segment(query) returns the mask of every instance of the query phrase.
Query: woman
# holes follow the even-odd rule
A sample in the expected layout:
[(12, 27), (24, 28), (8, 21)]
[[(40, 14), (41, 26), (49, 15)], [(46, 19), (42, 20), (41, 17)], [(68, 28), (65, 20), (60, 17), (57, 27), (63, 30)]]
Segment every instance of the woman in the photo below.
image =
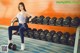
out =
[[(25, 49), (24, 38), (24, 31), (28, 30), (28, 26), (26, 22), (26, 18), (30, 16), (26, 11), (25, 6), (23, 2), (20, 2), (18, 6), (19, 13), (18, 13), (16, 17), (13, 18), (11, 22), (14, 22), (14, 20), (18, 19), (19, 25), (20, 26), (10, 26), (8, 29), (9, 39), (8, 44), (12, 43), (12, 30), (16, 30), (20, 32), (19, 33), (21, 37), (21, 50), (24, 50)], [(29, 20), (30, 22), (32, 18), (30, 18)]]

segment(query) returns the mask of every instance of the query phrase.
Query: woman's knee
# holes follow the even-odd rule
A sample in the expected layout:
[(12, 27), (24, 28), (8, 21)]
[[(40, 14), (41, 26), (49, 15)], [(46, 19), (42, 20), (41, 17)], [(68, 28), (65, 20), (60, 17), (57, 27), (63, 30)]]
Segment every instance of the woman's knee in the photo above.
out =
[(8, 30), (11, 30), (12, 28), (12, 26), (10, 26), (9, 25)]

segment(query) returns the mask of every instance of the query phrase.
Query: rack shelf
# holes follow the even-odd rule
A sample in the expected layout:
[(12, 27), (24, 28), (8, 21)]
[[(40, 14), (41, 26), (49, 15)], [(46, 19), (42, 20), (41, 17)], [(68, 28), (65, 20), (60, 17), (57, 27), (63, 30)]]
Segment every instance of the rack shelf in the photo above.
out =
[(51, 30), (55, 30), (57, 32), (58, 31), (62, 31), (63, 33), (66, 32), (70, 32), (68, 33), (72, 34), (76, 32), (76, 28), (72, 27), (59, 26), (53, 26), (47, 25), (35, 24), (28, 23), (28, 26), (33, 29), (34, 28), (46, 30), (46, 29), (50, 31)]

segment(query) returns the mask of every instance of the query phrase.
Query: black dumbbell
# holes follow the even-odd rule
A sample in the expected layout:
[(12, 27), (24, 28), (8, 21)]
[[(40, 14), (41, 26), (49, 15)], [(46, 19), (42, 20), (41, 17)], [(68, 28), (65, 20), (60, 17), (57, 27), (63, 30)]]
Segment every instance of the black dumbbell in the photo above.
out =
[(50, 32), (47, 30), (48, 29), (44, 30), (45, 38), (46, 41), (46, 35)]
[(39, 36), (40, 41), (41, 40), (45, 40), (45, 35), (44, 31), (42, 31)]
[(53, 42), (58, 43), (58, 37), (57, 33), (55, 33), (52, 40)]
[(45, 35), (50, 31), (46, 29), (45, 31), (44, 29), (44, 33)]
[(71, 21), (72, 19), (69, 15), (68, 18), (67, 16), (65, 20), (64, 18), (63, 25), (66, 26), (70, 27), (71, 25)]
[(71, 34), (73, 35), (70, 35), (68, 42), (68, 43), (70, 46), (74, 46), (75, 40), (75, 34)]
[(69, 32), (65, 32), (64, 35), (66, 39), (66, 44), (68, 44), (68, 40), (70, 36), (70, 33)]
[(64, 18), (62, 17), (58, 19), (56, 23), (56, 25), (61, 26), (63, 26), (63, 22)]
[(51, 31), (47, 33), (46, 37), (46, 41), (52, 41), (52, 38), (55, 33), (54, 29), (53, 31), (52, 29)]
[(38, 39), (39, 39), (39, 35), (41, 35), (37, 32), (39, 31), (35, 31), (33, 34), (33, 38)]
[(53, 41), (53, 37), (56, 32), (53, 30), (51, 30), (50, 33), (51, 37), (51, 41)]
[(17, 48), (16, 44), (14, 44), (10, 43), (8, 46), (9, 49), (16, 50)]
[(48, 26), (50, 18), (48, 15), (47, 17), (43, 19), (43, 24), (47, 24)]
[(48, 34), (45, 36), (46, 41), (51, 41), (51, 37), (50, 33), (46, 33)]
[(80, 24), (80, 18), (78, 17), (74, 17), (71, 22), (71, 26), (76, 27), (78, 27)]
[(70, 37), (70, 33), (69, 32), (65, 32), (64, 35), (67, 39)]
[(32, 38), (33, 38), (33, 32), (30, 27), (27, 31), (27, 37)]
[[(42, 38), (41, 37), (43, 33), (42, 33), (44, 31), (41, 29), (38, 30), (38, 33), (39, 33), (39, 39), (41, 40)], [(41, 33), (42, 33), (42, 34)]]
[(67, 32), (66, 32), (61, 36), (60, 41), (61, 44), (66, 44), (67, 45), (68, 44), (68, 40), (70, 36), (71, 35)]
[(39, 34), (44, 31), (41, 29), (39, 29), (38, 32)]
[(38, 30), (35, 28), (32, 29), (33, 33), (34, 32)]
[(37, 24), (37, 20), (38, 16), (36, 16), (30, 21), (33, 23)]
[(58, 43), (60, 43), (60, 39), (63, 34), (61, 31), (58, 31), (58, 32), (54, 34), (53, 38), (53, 42)]
[(38, 30), (35, 28), (33, 28), (32, 32), (33, 30), (33, 37), (35, 40), (35, 36), (34, 33)]
[(66, 39), (64, 35), (62, 35), (60, 39), (60, 43), (62, 44), (66, 44), (65, 41), (66, 43)]
[(42, 24), (43, 22), (44, 16), (42, 14), (37, 20), (38, 25), (39, 24)]
[(58, 38), (58, 43), (62, 43), (60, 41), (60, 39), (63, 34), (61, 31), (59, 31), (57, 32)]
[(56, 25), (56, 22), (57, 18), (55, 17), (51, 18), (49, 21), (49, 25)]

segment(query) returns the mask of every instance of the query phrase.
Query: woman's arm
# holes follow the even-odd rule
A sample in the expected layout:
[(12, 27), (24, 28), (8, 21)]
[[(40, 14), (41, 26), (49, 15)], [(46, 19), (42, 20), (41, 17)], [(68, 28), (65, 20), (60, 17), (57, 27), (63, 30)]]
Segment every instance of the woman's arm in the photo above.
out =
[(17, 17), (13, 17), (15, 18), (12, 18), (11, 23), (12, 23), (17, 20)]
[(18, 21), (17, 17), (14, 17), (11, 21), (11, 26), (13, 26), (16, 21)]
[(31, 18), (28, 20), (31, 21), (34, 17), (34, 16), (28, 13), (26, 13), (26, 16)]

